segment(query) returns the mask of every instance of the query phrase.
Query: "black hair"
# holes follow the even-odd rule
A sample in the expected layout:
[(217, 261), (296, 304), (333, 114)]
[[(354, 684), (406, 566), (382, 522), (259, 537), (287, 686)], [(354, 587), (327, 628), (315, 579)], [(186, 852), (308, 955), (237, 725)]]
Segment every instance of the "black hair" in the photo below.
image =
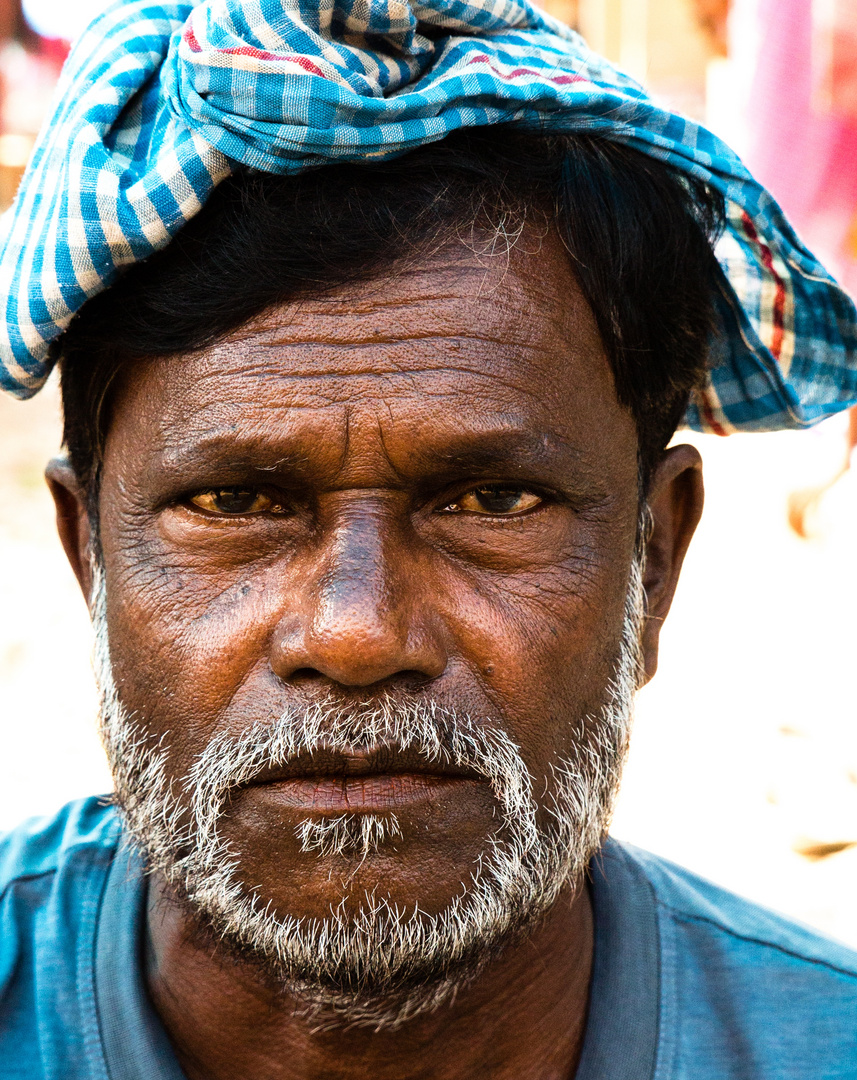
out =
[(561, 136), (520, 133), (506, 126), (461, 132), (388, 162), (331, 165), (289, 178), (243, 169), (221, 184), (204, 207), (165, 249), (129, 269), (112, 287), (86, 304), (59, 343), (66, 446), (78, 480), (94, 499), (109, 418), (111, 389), (121, 368), (135, 360), (188, 353), (210, 345), (276, 305), (382, 274), (397, 260), (417, 257), (456, 233), (482, 224), (512, 232), (534, 214), (558, 230), (583, 292), (593, 312), (613, 372), (617, 395), (636, 420), (642, 489), (685, 412), (690, 394), (704, 380), (718, 272), (710, 244), (722, 226), (723, 202), (704, 185), (635, 150), (591, 134)]

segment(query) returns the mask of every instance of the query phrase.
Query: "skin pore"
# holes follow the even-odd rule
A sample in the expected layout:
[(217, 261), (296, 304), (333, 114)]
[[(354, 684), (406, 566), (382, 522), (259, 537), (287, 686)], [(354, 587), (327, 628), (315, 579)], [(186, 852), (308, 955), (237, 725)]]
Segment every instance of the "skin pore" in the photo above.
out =
[[(234, 337), (194, 355), (136, 363), (125, 373), (115, 395), (99, 504), (113, 675), (122, 702), (153, 737), (166, 740), (169, 774), (180, 790), (191, 764), (212, 739), (331, 695), (344, 703), (416, 696), (496, 722), (520, 749), (543, 809), (551, 788), (551, 763), (567, 751), (581, 722), (603, 705), (618, 650), (639, 514), (636, 433), (630, 413), (618, 402), (597, 329), (558, 239), (551, 234), (513, 250), (508, 259), (482, 259), (456, 243), (383, 279), (275, 310)], [(566, 891), (526, 941), (513, 943), (449, 1004), (391, 1031), (323, 1025), (256, 970), (195, 932), (192, 916), (156, 876), (150, 889), (148, 965), (149, 991), (189, 1080), (340, 1080), (479, 1077), (556, 1080), (572, 1078), (582, 1043), (592, 959), (592, 914), (586, 887)], [(487, 784), (468, 776), (392, 774), (376, 763), (353, 778), (249, 785), (232, 803), (226, 825), (245, 879), (279, 912), (321, 917), (344, 895), (383, 890), (393, 903), (440, 912), (467, 882), (492, 830), (497, 805)], [(694, 448), (681, 445), (665, 453), (649, 494), (653, 521), (644, 581), (648, 606), (643, 642), (647, 677), (655, 670), (658, 636), (702, 505), (701, 464)], [(294, 827), (309, 815), (343, 811), (396, 811), (402, 836), (364, 860), (340, 861), (301, 851)], [(86, 595), (90, 594), (89, 529), (83, 498), (68, 468), (57, 462), (49, 471), (63, 542)]]

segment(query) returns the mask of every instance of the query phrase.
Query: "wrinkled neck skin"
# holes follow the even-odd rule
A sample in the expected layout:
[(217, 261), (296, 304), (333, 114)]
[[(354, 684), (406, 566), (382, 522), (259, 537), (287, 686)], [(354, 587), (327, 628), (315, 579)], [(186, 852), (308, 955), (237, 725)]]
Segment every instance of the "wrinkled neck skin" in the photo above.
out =
[(250, 969), (221, 954), (194, 932), (179, 905), (167, 899), (165, 887), (155, 879), (151, 882), (149, 904), (148, 985), (153, 1002), (166, 1027), (188, 1080), (345, 1080), (451, 1080), (484, 1077), (494, 1080), (570, 1080), (574, 1075), (583, 1042), (593, 950), (592, 910), (587, 889), (583, 886), (571, 897), (563, 895), (528, 940), (512, 945), (450, 1003), (427, 1015), (417, 1017), (396, 1030), (376, 1032), (361, 1028), (326, 1027), (324, 1015), (308, 1016), (302, 1004), (264, 984)]

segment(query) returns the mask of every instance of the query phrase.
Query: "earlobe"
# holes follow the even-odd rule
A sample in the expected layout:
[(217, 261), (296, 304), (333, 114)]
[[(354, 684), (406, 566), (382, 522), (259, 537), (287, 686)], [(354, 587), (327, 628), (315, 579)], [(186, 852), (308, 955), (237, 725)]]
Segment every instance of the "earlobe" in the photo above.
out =
[(685, 555), (702, 513), (704, 497), (701, 457), (695, 447), (683, 443), (666, 451), (653, 476), (647, 500), (651, 516), (651, 532), (646, 548), (644, 583), (646, 598), (646, 616), (642, 638), (643, 662), (647, 681), (653, 677), (657, 668), (658, 648), (660, 629), (672, 603)]
[(91, 568), (90, 564), (91, 532), (85, 494), (81, 489), (78, 479), (65, 455), (58, 455), (49, 462), (45, 471), (45, 478), (55, 503), (57, 528), (61, 543), (88, 604), (91, 591)]

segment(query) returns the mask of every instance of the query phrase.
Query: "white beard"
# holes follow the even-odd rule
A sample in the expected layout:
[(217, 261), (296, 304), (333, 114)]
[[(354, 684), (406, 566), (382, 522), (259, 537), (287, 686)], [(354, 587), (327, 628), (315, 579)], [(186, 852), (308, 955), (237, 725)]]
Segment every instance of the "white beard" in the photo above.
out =
[[(131, 839), (144, 855), (149, 869), (162, 875), (182, 899), (197, 925), (209, 930), (238, 956), (256, 965), (266, 977), (313, 1008), (319, 1022), (391, 1028), (448, 1000), (509, 942), (535, 926), (565, 888), (577, 888), (606, 832), (626, 752), (639, 666), (639, 638), (643, 607), (642, 558), (631, 569), (621, 647), (610, 686), (608, 704), (577, 726), (572, 754), (551, 764), (553, 791), (545, 806), (550, 824), (539, 826), (532, 780), (518, 748), (490, 719), (476, 719), (416, 698), (405, 702), (385, 696), (345, 707), (333, 700), (289, 711), (271, 722), (257, 722), (238, 737), (220, 733), (202, 752), (180, 784), (189, 799), (189, 810), (175, 795), (167, 778), (167, 736), (155, 743), (127, 712), (119, 699), (111, 671), (103, 571), (95, 566), (92, 614), (96, 635), (96, 673), (101, 693), (100, 730), (115, 782), (116, 799)], [(497, 830), (489, 836), (470, 881), (438, 914), (402, 910), (376, 891), (347, 897), (325, 918), (297, 918), (272, 911), (269, 901), (242, 886), (239, 854), (219, 830), (231, 794), (263, 772), (318, 749), (344, 753), (378, 745), (415, 752), (429, 762), (444, 762), (476, 771), (489, 782), (500, 809)], [(295, 831), (302, 850), (320, 859), (348, 853), (364, 861), (400, 832), (395, 816), (363, 814), (301, 821)]]

